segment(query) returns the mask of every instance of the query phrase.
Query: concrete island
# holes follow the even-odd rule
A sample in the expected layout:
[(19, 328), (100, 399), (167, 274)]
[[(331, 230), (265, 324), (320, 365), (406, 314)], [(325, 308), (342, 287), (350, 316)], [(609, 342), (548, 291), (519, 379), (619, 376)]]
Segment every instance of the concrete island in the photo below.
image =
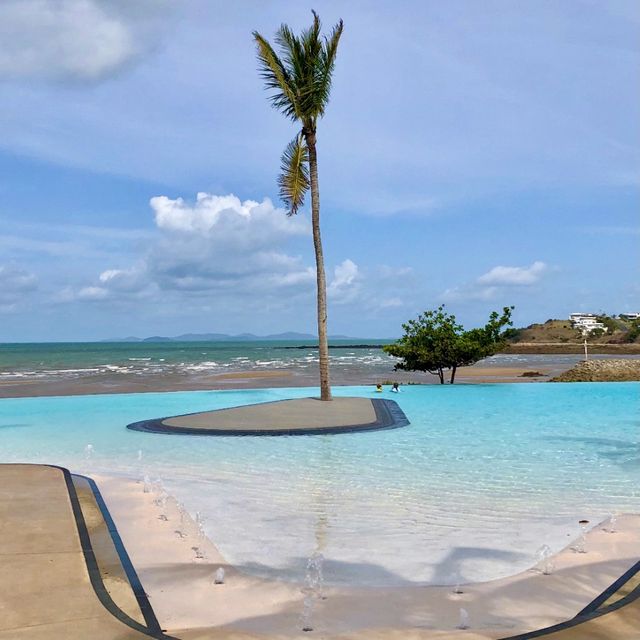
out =
[(264, 403), (141, 421), (127, 425), (127, 429), (156, 433), (172, 433), (193, 435), (250, 436), (305, 435), (333, 434), (397, 428), (408, 425), (409, 421), (396, 402), (386, 399), (354, 397), (339, 397), (330, 402), (323, 402), (316, 398), (305, 398)]

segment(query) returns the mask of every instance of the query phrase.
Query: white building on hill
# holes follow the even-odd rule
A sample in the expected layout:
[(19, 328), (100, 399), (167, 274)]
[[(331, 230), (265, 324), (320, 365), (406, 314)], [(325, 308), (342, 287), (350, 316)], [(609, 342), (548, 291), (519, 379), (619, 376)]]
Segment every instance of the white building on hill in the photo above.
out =
[(640, 312), (632, 313), (634, 312), (630, 313), (620, 313), (619, 316), (621, 319), (626, 320), (632, 321), (635, 320), (640, 319)]
[(570, 316), (570, 320), (573, 327), (580, 330), (584, 333), (588, 333), (595, 330), (601, 330), (604, 332), (608, 331), (606, 327), (603, 323), (598, 321), (596, 314), (590, 313), (572, 313)]

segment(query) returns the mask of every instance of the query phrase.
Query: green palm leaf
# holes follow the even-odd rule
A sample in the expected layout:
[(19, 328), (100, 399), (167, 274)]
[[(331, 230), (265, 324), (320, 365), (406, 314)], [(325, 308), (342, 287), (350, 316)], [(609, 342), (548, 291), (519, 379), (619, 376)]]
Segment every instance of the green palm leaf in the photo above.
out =
[(288, 144), (282, 156), (281, 163), (281, 173), (278, 179), (281, 199), (287, 204), (288, 215), (295, 215), (303, 204), (305, 195), (309, 187), (308, 150), (301, 133)]

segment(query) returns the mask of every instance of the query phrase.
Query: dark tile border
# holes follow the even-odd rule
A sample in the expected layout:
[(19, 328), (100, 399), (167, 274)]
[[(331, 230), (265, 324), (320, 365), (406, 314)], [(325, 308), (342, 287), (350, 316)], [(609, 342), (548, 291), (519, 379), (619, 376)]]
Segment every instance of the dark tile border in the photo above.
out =
[[(214, 429), (172, 426), (164, 424), (165, 420), (208, 412), (200, 412), (140, 421), (127, 425), (128, 429), (150, 433), (191, 435), (202, 436), (290, 436), (335, 434), (392, 429), (408, 426), (410, 422), (398, 404), (393, 400), (377, 398), (371, 398), (376, 416), (376, 421), (370, 423), (340, 426), (264, 430), (254, 429)], [(272, 403), (259, 403), (244, 406), (256, 406), (260, 404), (272, 404), (276, 402), (285, 402), (289, 400), (279, 400)]]
[(150, 604), (146, 593), (142, 585), (124, 545), (111, 515), (101, 494), (94, 480), (88, 477), (77, 474), (72, 474), (72, 482), (74, 477), (81, 478), (87, 482), (92, 492), (97, 505), (105, 522), (106, 526), (122, 565), (148, 629), (154, 632), (162, 632), (161, 627), (153, 610)]
[(634, 576), (640, 572), (640, 560), (627, 571), (573, 618), (564, 622), (544, 628), (512, 636), (505, 637), (498, 640), (530, 640), (557, 633), (569, 628), (576, 627), (591, 620), (614, 612), (640, 599), (640, 584), (628, 594), (607, 607), (599, 608), (602, 604)]
[[(69, 470), (55, 465), (44, 465), (60, 470), (63, 474), (79, 536), (82, 549), (91, 584), (98, 599), (105, 608), (118, 620), (129, 627), (149, 637), (159, 640), (180, 640), (162, 632), (161, 628), (143, 591), (142, 594), (135, 593), (139, 603), (138, 595), (142, 595), (146, 603), (141, 609), (146, 622), (152, 626), (146, 627), (130, 617), (116, 605), (105, 587), (91, 543), (87, 527), (76, 490)], [(124, 548), (118, 534), (120, 548), (114, 539), (114, 543), (119, 554)], [(131, 574), (127, 570), (127, 564), (123, 563), (123, 567), (129, 578)], [(127, 561), (133, 571), (130, 559), (125, 553)], [(106, 506), (100, 496), (103, 505), (98, 502), (102, 512), (102, 505)], [(109, 521), (113, 522), (109, 514)], [(142, 589), (138, 579), (139, 588)], [(148, 616), (150, 610), (152, 615)], [(121, 554), (121, 563), (123, 559)]]

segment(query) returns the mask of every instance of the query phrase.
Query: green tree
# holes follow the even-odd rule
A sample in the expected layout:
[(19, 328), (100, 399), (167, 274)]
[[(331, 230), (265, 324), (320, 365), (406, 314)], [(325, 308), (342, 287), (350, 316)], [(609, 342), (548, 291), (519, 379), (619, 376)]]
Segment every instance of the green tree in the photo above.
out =
[(597, 316), (597, 321), (602, 323), (606, 327), (608, 335), (612, 335), (620, 329), (620, 323), (612, 317), (605, 314)]
[(271, 91), (270, 99), (272, 106), (280, 111), (288, 118), (302, 126), (300, 131), (286, 148), (282, 157), (281, 174), (278, 180), (281, 196), (288, 208), (289, 215), (296, 214), (304, 202), (305, 193), (311, 188), (312, 227), (316, 265), (317, 303), (317, 318), (319, 342), (319, 359), (321, 400), (331, 400), (327, 330), (326, 283), (320, 227), (320, 204), (316, 142), (317, 138), (317, 121), (323, 116), (329, 100), (333, 71), (339, 42), (343, 29), (343, 21), (339, 21), (328, 36), (321, 37), (321, 24), (318, 15), (313, 11), (313, 25), (297, 37), (286, 24), (281, 25), (274, 38), (280, 52), (279, 56), (269, 42), (257, 32), (253, 31), (261, 73), (267, 89)]
[(513, 307), (504, 307), (502, 313), (492, 312), (486, 326), (465, 331), (462, 325), (457, 322), (455, 316), (446, 312), (443, 304), (435, 310), (427, 311), (403, 325), (404, 335), (395, 343), (384, 347), (384, 352), (401, 359), (395, 366), (395, 370), (422, 371), (438, 376), (441, 384), (445, 383), (445, 370), (451, 370), (450, 383), (454, 384), (457, 367), (470, 365), (499, 351), (506, 344), (504, 328), (512, 325), (511, 314)]
[(629, 329), (625, 335), (624, 340), (627, 343), (632, 343), (636, 341), (640, 336), (640, 320), (635, 320), (631, 322)]

